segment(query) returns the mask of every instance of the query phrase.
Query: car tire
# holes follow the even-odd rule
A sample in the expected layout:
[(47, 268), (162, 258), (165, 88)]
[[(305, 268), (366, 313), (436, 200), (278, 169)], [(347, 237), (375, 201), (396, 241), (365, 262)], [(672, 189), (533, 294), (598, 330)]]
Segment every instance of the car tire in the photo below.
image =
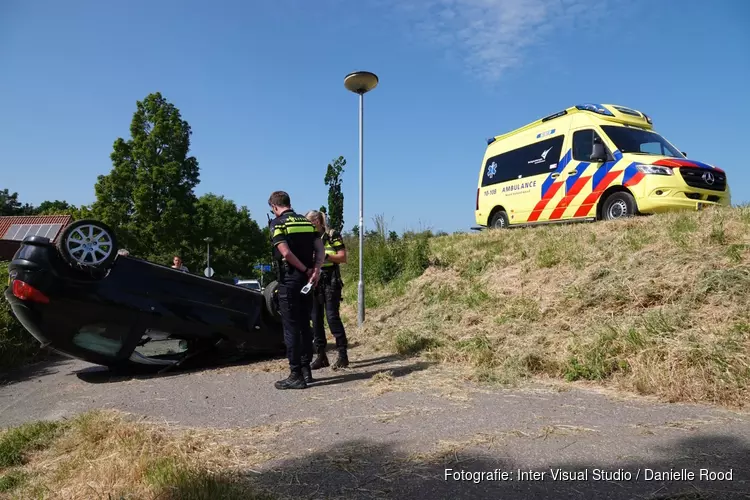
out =
[(623, 192), (616, 192), (607, 197), (602, 207), (602, 212), (601, 216), (602, 220), (614, 220), (632, 217), (636, 215), (636, 203), (634, 198), (630, 193), (622, 191)]
[(267, 285), (263, 291), (265, 302), (266, 308), (268, 312), (275, 320), (280, 321), (281, 317), (279, 312), (278, 301), (278, 296), (277, 289), (278, 285), (277, 281), (273, 281)]
[(490, 224), (490, 229), (506, 229), (509, 225), (509, 221), (507, 213), (503, 210), (499, 210), (491, 217)]
[(74, 222), (64, 228), (56, 242), (56, 249), (65, 263), (78, 270), (105, 271), (109, 269), (117, 256), (117, 240), (114, 231), (106, 224), (100, 221), (89, 219), (82, 219)]

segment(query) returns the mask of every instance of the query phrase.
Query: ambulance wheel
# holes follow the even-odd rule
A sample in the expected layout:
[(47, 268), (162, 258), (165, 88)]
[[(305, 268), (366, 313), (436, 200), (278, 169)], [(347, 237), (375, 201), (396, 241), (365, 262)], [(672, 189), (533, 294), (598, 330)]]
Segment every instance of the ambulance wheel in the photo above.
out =
[(602, 208), (602, 220), (613, 220), (632, 217), (636, 214), (636, 205), (634, 197), (629, 192), (615, 192), (606, 199)]
[(502, 210), (498, 210), (491, 218), (490, 223), (490, 228), (495, 229), (504, 229), (508, 227), (509, 223), (508, 217), (506, 212)]

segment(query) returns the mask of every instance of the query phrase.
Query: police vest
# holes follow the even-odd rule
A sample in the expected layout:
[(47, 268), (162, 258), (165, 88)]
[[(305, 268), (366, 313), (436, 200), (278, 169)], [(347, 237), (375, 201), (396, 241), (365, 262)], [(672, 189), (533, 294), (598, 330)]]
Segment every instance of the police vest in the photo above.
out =
[[(330, 256), (334, 255), (345, 248), (344, 242), (339, 233), (334, 230), (331, 230), (323, 234), (322, 239), (324, 246), (326, 255)], [(321, 267), (324, 269), (335, 269), (339, 264), (326, 260)]]

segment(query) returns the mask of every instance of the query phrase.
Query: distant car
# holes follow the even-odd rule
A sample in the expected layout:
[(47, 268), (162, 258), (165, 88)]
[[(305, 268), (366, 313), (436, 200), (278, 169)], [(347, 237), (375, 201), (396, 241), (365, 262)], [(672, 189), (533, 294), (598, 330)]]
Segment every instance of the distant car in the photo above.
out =
[(262, 288), (259, 281), (257, 280), (238, 280), (237, 285), (248, 289), (258, 291), (262, 291)]
[(46, 237), (34, 236), (25, 238), (9, 266), (9, 282), (4, 294), (18, 320), (42, 345), (76, 358), (117, 369), (146, 365), (177, 366), (187, 359), (203, 353), (223, 353), (280, 352), (284, 350), (283, 335), (276, 296), (276, 282), (272, 282), (262, 293), (257, 289), (225, 283), (128, 256), (118, 255), (116, 235), (106, 224), (95, 220), (79, 220), (67, 226), (54, 245)]

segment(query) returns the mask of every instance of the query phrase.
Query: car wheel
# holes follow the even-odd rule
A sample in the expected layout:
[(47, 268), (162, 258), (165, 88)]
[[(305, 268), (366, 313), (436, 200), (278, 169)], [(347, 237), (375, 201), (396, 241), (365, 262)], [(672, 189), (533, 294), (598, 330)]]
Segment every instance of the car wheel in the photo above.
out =
[(625, 192), (615, 192), (606, 199), (602, 209), (602, 220), (613, 220), (631, 217), (635, 216), (636, 208), (635, 198), (629, 193)]
[(271, 315), (275, 319), (280, 321), (280, 316), (278, 304), (278, 297), (277, 288), (278, 284), (275, 280), (267, 285), (263, 291), (263, 293), (267, 310)]
[(495, 229), (504, 229), (508, 227), (509, 223), (508, 217), (506, 211), (501, 210), (492, 215), (490, 222), (490, 228)]
[(99, 270), (107, 270), (112, 264), (117, 256), (117, 241), (113, 230), (103, 222), (87, 219), (71, 222), (58, 237), (56, 244), (58, 252), (67, 264), (77, 269)]

